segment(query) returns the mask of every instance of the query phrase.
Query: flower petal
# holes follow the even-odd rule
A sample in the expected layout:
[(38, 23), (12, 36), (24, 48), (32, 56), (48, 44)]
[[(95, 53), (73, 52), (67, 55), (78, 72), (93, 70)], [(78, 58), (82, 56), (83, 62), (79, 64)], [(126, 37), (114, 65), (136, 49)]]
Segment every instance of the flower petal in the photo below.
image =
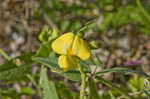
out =
[(67, 53), (67, 51), (71, 50), (71, 47), (73, 43), (74, 37), (75, 37), (73, 33), (72, 32), (68, 32), (70, 33), (67, 33), (63, 35), (58, 38), (52, 43), (52, 47), (55, 52), (59, 54), (63, 54), (66, 55)]
[(73, 56), (71, 56), (61, 55), (60, 57), (59, 55), (58, 63), (62, 69), (63, 68), (65, 71), (77, 68), (77, 58)]
[(81, 38), (79, 36), (75, 36), (74, 42), (72, 48), (72, 50), (73, 54), (77, 56), (83, 60), (84, 60), (88, 59), (91, 54), (89, 47), (87, 42), (86, 42)]

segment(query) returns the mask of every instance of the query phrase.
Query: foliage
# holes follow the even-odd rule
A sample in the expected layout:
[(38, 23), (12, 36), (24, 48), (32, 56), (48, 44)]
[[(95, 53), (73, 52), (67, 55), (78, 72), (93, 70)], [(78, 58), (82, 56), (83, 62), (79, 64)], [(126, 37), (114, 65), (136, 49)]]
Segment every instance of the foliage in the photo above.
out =
[[(49, 99), (99, 99), (117, 99), (120, 97), (124, 99), (138, 99), (136, 98), (145, 99), (150, 98), (149, 75), (142, 71), (136, 70), (130, 67), (114, 66), (110, 68), (106, 67), (106, 64), (99, 58), (97, 54), (92, 54), (88, 60), (78, 60), (79, 68), (71, 70), (65, 71), (58, 65), (58, 59), (59, 55), (53, 51), (51, 46), (53, 41), (61, 35), (60, 33), (68, 31), (75, 32), (75, 34), (83, 38), (86, 33), (93, 29), (97, 33), (101, 33), (113, 29), (117, 31), (122, 27), (128, 25), (135, 26), (140, 31), (146, 34), (146, 35), (150, 35), (150, 27), (149, 29), (150, 21), (150, 11), (144, 6), (142, 1), (138, 0), (133, 1), (129, 2), (125, 5), (119, 3), (115, 0), (95, 0), (91, 1), (79, 0), (79, 5), (70, 3), (68, 4), (62, 3), (61, 0), (53, 0), (44, 2), (41, 0), (36, 1), (41, 4), (39, 12), (37, 8), (34, 8), (34, 13), (36, 18), (40, 18), (43, 14), (47, 16), (53, 23), (47, 23), (51, 26), (46, 25), (42, 31), (39, 35), (39, 39), (42, 43), (39, 49), (35, 52), (27, 52), (19, 56), (12, 58), (9, 57), (4, 51), (0, 49), (0, 53), (8, 60), (5, 63), (0, 65), (0, 80), (1, 84), (6, 86), (10, 86), (10, 84), (19, 83), (19, 84), (32, 82), (32, 87), (22, 87), (20, 91), (18, 91), (14, 88), (0, 88), (0, 98), (7, 99), (19, 99), (23, 95), (33, 96), (38, 93), (38, 98)], [(126, 82), (122, 84), (120, 83), (115, 83), (106, 79), (105, 76), (110, 75), (117, 75), (126, 77)], [(99, 25), (97, 21), (102, 10), (104, 19), (102, 21)], [(32, 68), (36, 67), (41, 71), (34, 75), (32, 72)], [(106, 88), (101, 90), (100, 86), (104, 86)], [(96, 47), (91, 44), (91, 49)], [(61, 12), (62, 12), (66, 15), (62, 16)], [(92, 10), (96, 9), (97, 13)], [(83, 3), (86, 6), (82, 6)]]

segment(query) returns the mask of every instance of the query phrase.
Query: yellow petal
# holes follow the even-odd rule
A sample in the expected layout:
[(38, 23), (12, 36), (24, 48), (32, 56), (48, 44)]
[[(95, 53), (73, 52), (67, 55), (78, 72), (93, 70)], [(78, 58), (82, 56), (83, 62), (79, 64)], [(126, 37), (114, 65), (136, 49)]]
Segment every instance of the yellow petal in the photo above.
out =
[(89, 47), (87, 43), (88, 42), (86, 42), (81, 38), (79, 36), (75, 36), (74, 42), (72, 48), (72, 50), (73, 54), (77, 56), (83, 60), (84, 60), (88, 59), (91, 54)]
[(70, 33), (67, 33), (61, 36), (55, 40), (52, 44), (52, 48), (55, 52), (59, 54), (63, 54), (66, 55), (67, 53), (67, 51), (71, 50), (71, 49), (73, 42), (75, 36), (74, 35), (72, 32), (68, 32)]
[(60, 57), (59, 55), (58, 63), (62, 69), (63, 68), (65, 71), (77, 68), (77, 58), (75, 56), (71, 56), (61, 55)]

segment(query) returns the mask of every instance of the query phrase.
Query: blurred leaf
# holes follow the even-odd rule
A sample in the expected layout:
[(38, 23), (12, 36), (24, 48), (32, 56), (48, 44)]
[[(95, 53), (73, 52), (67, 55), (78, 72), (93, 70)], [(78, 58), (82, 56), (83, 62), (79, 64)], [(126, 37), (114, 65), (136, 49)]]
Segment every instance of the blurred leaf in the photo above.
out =
[(90, 99), (100, 99), (98, 93), (98, 91), (96, 83), (95, 83), (93, 78), (90, 77), (88, 80), (88, 84), (90, 96)]
[(0, 72), (1, 72), (14, 68), (18, 66), (16, 65), (15, 62), (12, 61), (14, 60), (10, 60), (6, 62), (5, 63), (0, 65)]
[(21, 60), (20, 61), (24, 62), (24, 64), (30, 64), (34, 61), (32, 61), (32, 56), (36, 53), (32, 52), (28, 52), (26, 53), (25, 53), (19, 56), (18, 56), (14, 58)]
[(81, 76), (79, 71), (72, 70), (72, 71), (63, 72), (59, 72), (59, 74), (65, 77), (70, 80), (78, 82), (82, 81), (81, 80)]
[(131, 18), (129, 18), (129, 14), (127, 10), (126, 11), (126, 7), (119, 7), (116, 13), (115, 13), (113, 17), (112, 24), (115, 28), (117, 28), (123, 25), (128, 24), (132, 22)]
[(136, 0), (137, 5), (139, 9), (140, 10), (147, 20), (150, 25), (150, 15), (142, 6), (140, 2), (140, 0)]
[(73, 23), (72, 24), (70, 28), (71, 30), (69, 31), (74, 31), (80, 29), (82, 25), (80, 21), (76, 21)]
[(20, 99), (20, 94), (15, 90), (17, 89), (11, 88), (7, 89), (9, 90), (0, 90), (0, 98), (5, 99)]
[(70, 23), (69, 20), (62, 20), (60, 24), (60, 27), (62, 31), (64, 31), (68, 28)]
[(49, 41), (48, 40), (48, 39), (50, 36), (52, 32), (52, 30), (48, 28), (50, 27), (48, 26), (44, 26), (43, 30), (42, 31), (39, 36), (39, 40), (43, 42)]
[(52, 5), (54, 9), (55, 8), (57, 10), (62, 10), (64, 7), (60, 0), (53, 0), (52, 4), (53, 3)]
[(104, 13), (104, 18), (102, 22), (99, 26), (99, 29), (103, 31), (104, 30), (109, 27), (109, 26), (111, 23), (113, 19), (114, 14), (112, 13), (106, 13), (105, 15)]
[(52, 42), (51, 41), (46, 43), (45, 43), (40, 46), (40, 49), (39, 49), (34, 57), (49, 57), (52, 52), (51, 44)]
[(32, 88), (28, 87), (23, 87), (25, 88), (21, 88), (21, 90), (20, 94), (25, 95), (31, 95), (35, 94), (35, 92)]
[(53, 40), (59, 36), (59, 31), (57, 29), (53, 29), (50, 36), (49, 35), (48, 40), (49, 42)]
[(43, 98), (44, 99), (59, 99), (56, 89), (55, 84), (53, 81), (49, 81), (47, 75), (47, 69), (46, 68), (42, 68), (41, 73), (41, 78), (40, 76), (41, 80), (41, 85), (43, 88), (43, 95), (44, 93)]
[(141, 78), (130, 78), (129, 81), (129, 88), (130, 88), (132, 92), (137, 92), (141, 90), (144, 90), (144, 82), (145, 78), (143, 77), (139, 77)]
[(98, 0), (100, 7), (104, 8), (104, 7), (109, 5), (113, 5), (114, 2), (115, 4), (114, 0)]
[[(68, 87), (66, 86), (64, 82), (60, 82), (56, 84), (58, 91), (61, 97), (63, 97), (66, 99), (73, 99), (72, 94)], [(61, 98), (61, 99), (62, 99), (63, 98)]]
[(144, 93), (147, 95), (147, 99), (150, 99), (150, 92), (145, 90), (144, 89)]
[(96, 49), (100, 48), (100, 44), (99, 43), (95, 41), (91, 41), (89, 44), (91, 51), (92, 49)]
[(139, 71), (135, 71), (127, 68), (121, 67), (115, 67), (113, 68), (107, 69), (100, 71), (102, 72), (97, 72), (96, 75), (102, 75), (106, 73), (118, 72), (128, 74), (136, 74), (142, 76), (150, 77), (150, 76), (143, 72)]
[(110, 99), (116, 99), (114, 95), (113, 95), (111, 91), (109, 91)]
[(13, 80), (18, 81), (18, 80), (26, 78), (26, 73), (27, 75), (30, 71), (31, 66), (24, 66), (26, 65), (22, 66), (16, 67), (15, 68), (7, 70), (7, 71), (0, 72), (0, 80), (4, 80), (8, 81)]
[(80, 29), (76, 31), (77, 35), (85, 36), (84, 35), (84, 33), (96, 26), (96, 19), (92, 20), (86, 23), (86, 25)]

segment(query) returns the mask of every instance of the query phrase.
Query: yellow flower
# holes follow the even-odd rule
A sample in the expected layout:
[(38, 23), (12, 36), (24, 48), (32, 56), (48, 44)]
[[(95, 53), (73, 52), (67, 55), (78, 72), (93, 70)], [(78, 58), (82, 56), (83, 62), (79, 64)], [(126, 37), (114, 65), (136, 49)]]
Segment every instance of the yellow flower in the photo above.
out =
[(62, 55), (59, 56), (58, 63), (62, 69), (63, 68), (65, 70), (69, 70), (77, 68), (77, 62), (78, 64), (77, 59), (78, 61), (77, 57), (78, 57), (82, 60), (84, 60), (88, 59), (91, 54), (90, 51), (88, 44), (81, 38), (77, 35), (75, 36), (72, 32), (68, 32), (70, 33), (67, 33), (56, 39), (52, 44), (52, 49), (57, 53)]

